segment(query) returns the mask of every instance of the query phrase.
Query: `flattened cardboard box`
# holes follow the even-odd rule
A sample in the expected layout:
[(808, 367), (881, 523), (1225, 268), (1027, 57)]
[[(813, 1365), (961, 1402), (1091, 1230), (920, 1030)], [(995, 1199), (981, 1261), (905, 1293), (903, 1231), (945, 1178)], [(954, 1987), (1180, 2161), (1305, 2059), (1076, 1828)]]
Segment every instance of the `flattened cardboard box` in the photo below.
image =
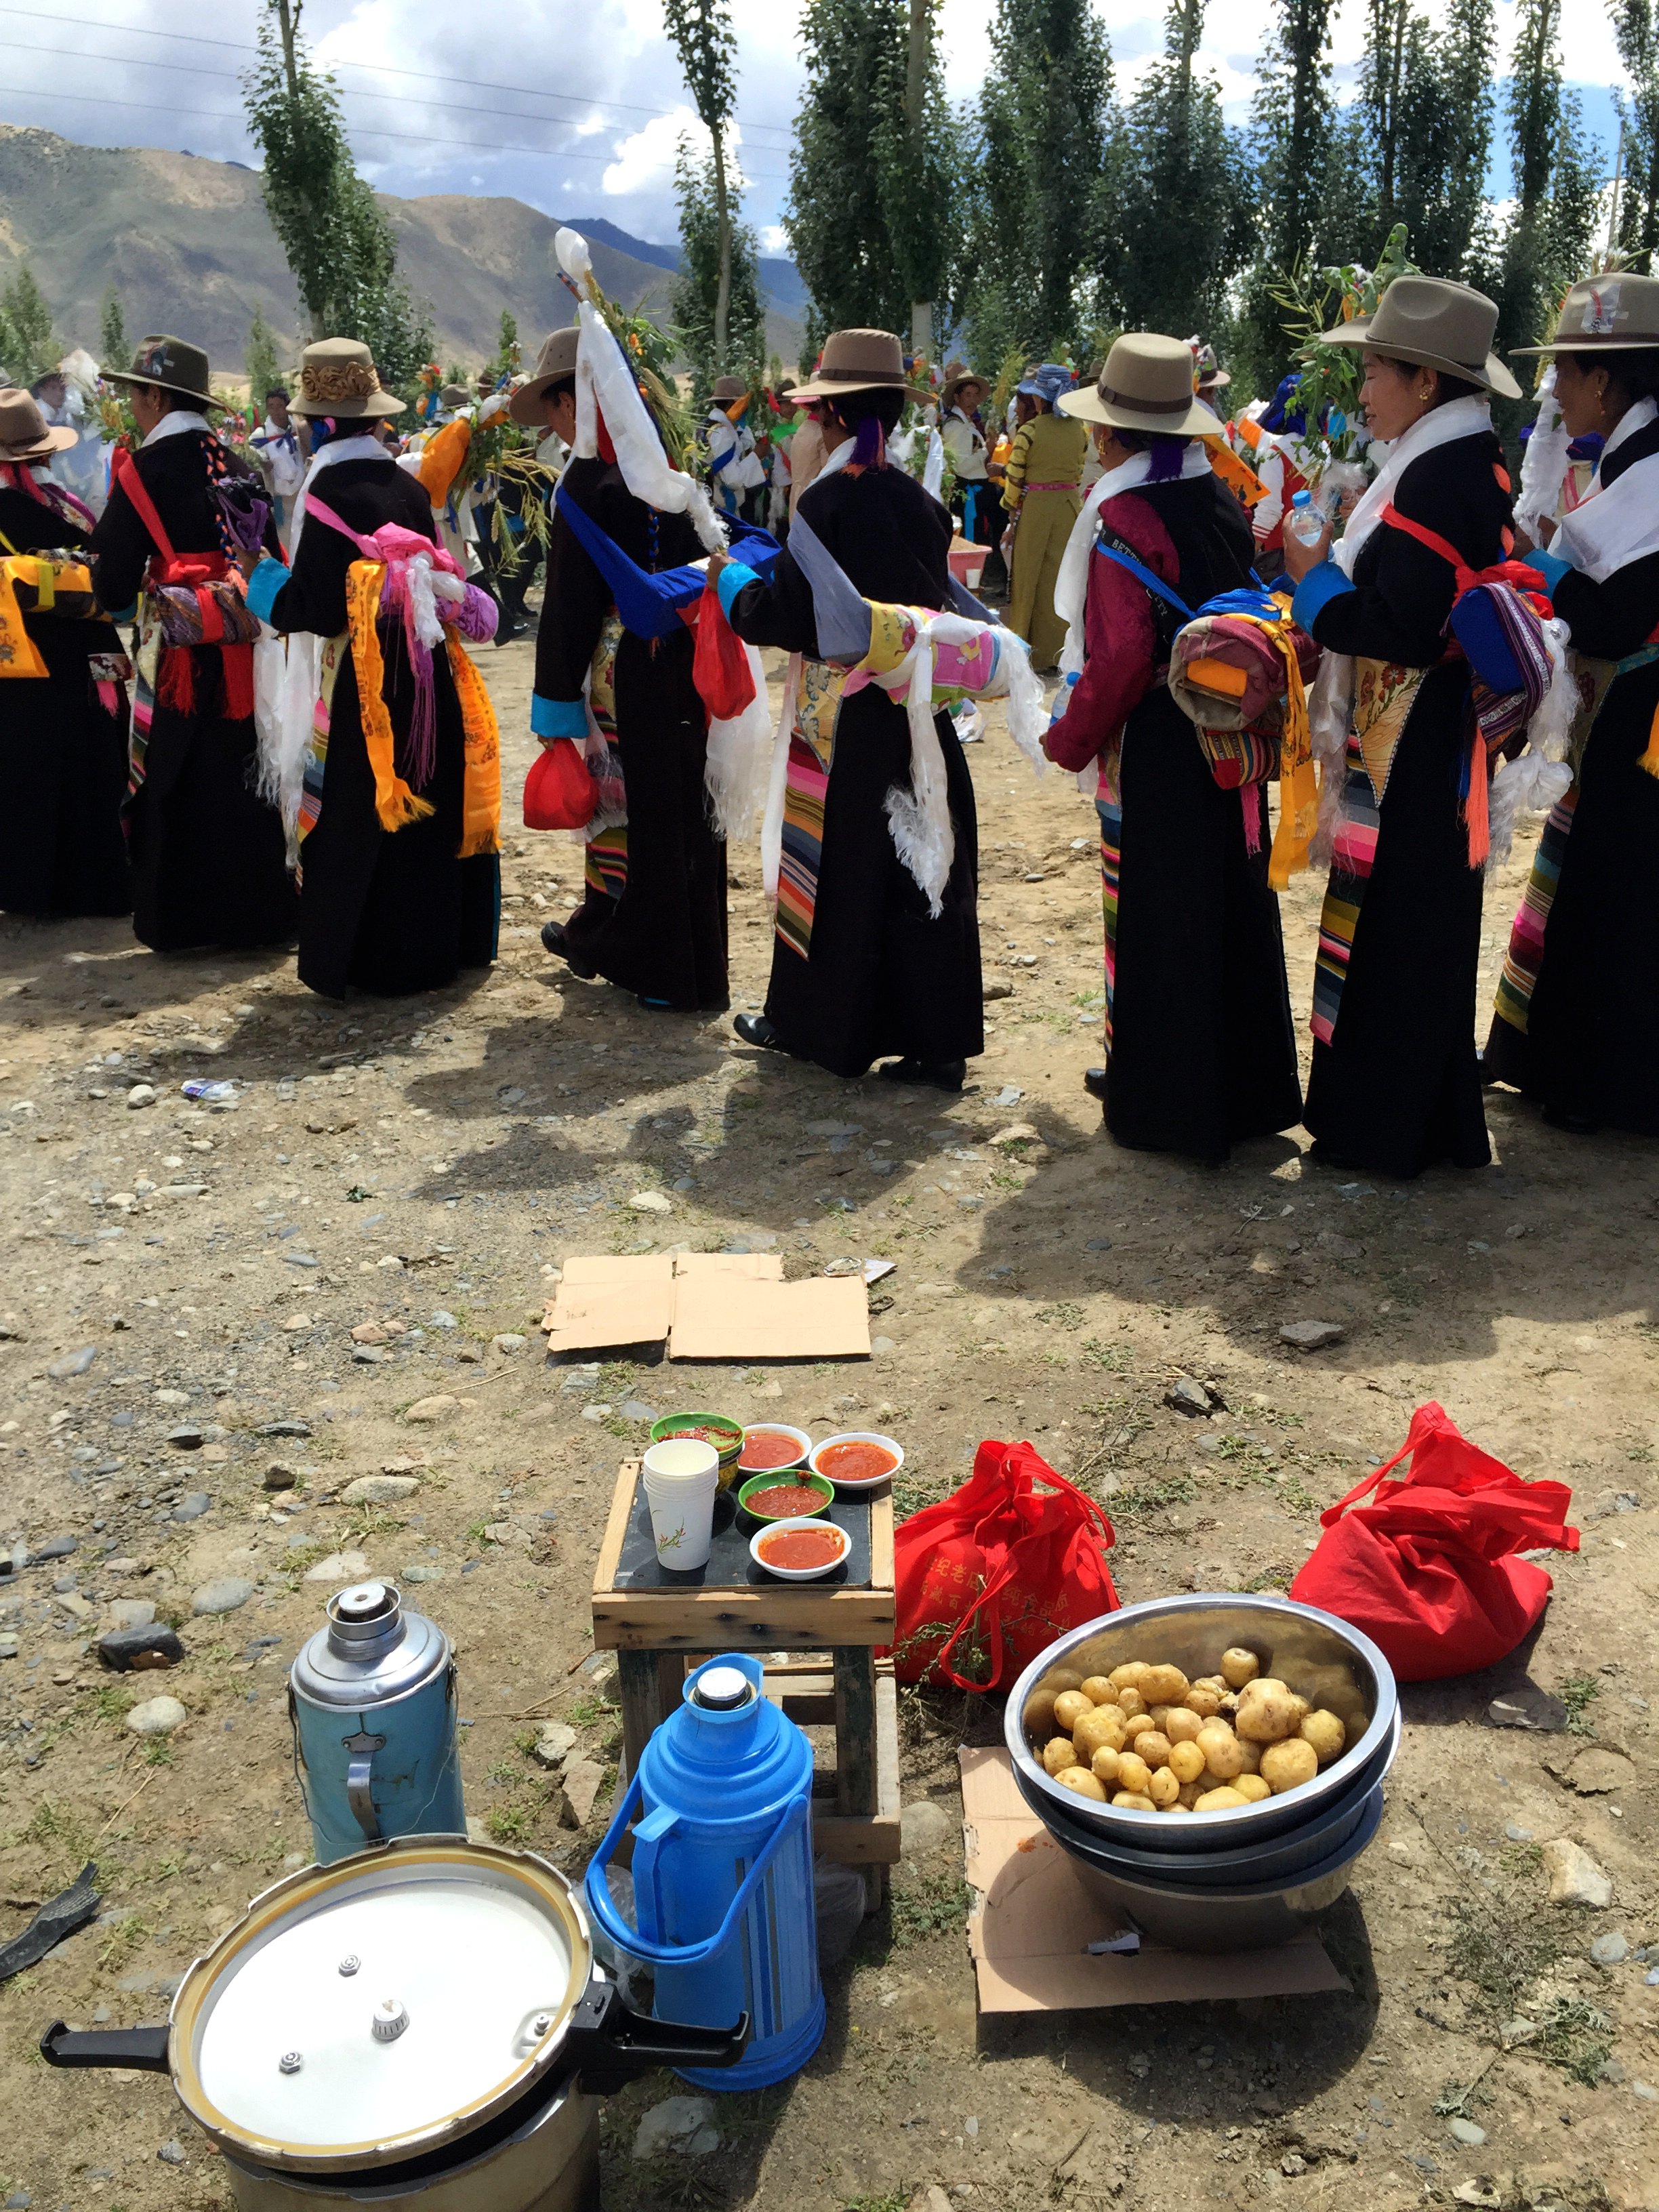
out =
[(634, 1256), (574, 1255), (565, 1262), (559, 1287), (543, 1319), (550, 1352), (568, 1354), (665, 1344), (671, 1359), (745, 1361), (869, 1357), (868, 1297), (861, 1277), (784, 1283), (782, 1257), (769, 1254), (687, 1254)]
[(1085, 1886), (1074, 1863), (1019, 1796), (1006, 1750), (981, 1747), (960, 1751), (967, 1881), (980, 1895), (968, 1927), (981, 2011), (989, 2013), (1094, 2008), (1139, 2003), (1318, 1993), (1347, 1988), (1312, 1930), (1273, 1949), (1220, 1954), (1176, 1952), (1145, 1941), (1135, 1955), (1090, 1955), (1087, 1946), (1122, 1933), (1116, 1913)]

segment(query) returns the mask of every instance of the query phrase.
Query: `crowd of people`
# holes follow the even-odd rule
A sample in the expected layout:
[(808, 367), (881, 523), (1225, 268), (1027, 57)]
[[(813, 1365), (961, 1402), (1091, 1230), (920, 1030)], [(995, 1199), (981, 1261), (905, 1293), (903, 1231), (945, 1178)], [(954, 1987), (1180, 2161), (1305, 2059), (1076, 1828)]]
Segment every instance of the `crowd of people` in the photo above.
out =
[[(0, 391), (0, 756), (17, 800), (0, 830), (0, 908), (19, 915), (125, 915), (154, 950), (297, 944), (300, 979), (320, 994), (427, 992), (494, 959), (499, 915), (500, 732), (471, 647), (520, 633), (543, 558), (531, 721), (586, 853), (583, 901), (543, 939), (576, 979), (604, 978), (665, 1014), (727, 1006), (726, 842), (756, 818), (776, 924), (764, 1011), (736, 1016), (739, 1038), (827, 1068), (958, 1091), (982, 1042), (971, 701), (1003, 696), (1017, 740), (1042, 675), (1060, 680), (1030, 739), (1091, 793), (1101, 825), (1106, 1054), (1086, 1079), (1119, 1143), (1218, 1161), (1235, 1144), (1305, 1125), (1322, 1160), (1397, 1178), (1490, 1159), (1482, 1087), (1510, 1085), (1563, 1127), (1659, 1133), (1659, 1034), (1643, 924), (1659, 802), (1659, 279), (1598, 275), (1568, 293), (1547, 360), (1518, 498), (1489, 404), (1522, 387), (1492, 349), (1497, 310), (1464, 285), (1408, 272), (1322, 341), (1358, 353), (1361, 460), (1341, 462), (1294, 368), (1271, 398), (1227, 417), (1228, 373), (1198, 339), (1126, 333), (1091, 374), (1034, 360), (1008, 388), (957, 361), (936, 374), (883, 331), (836, 331), (803, 380), (714, 382), (692, 464), (678, 465), (647, 382), (594, 306), (548, 339), (529, 375), (426, 393), (411, 427), (358, 341), (315, 343), (238, 441), (223, 437), (203, 350), (158, 336), (104, 380), (128, 395), (133, 430), (88, 487), (85, 428), (49, 386)], [(1526, 807), (1546, 816), (1485, 1045), (1477, 1049), (1477, 969), (1486, 876)], [(1303, 1091), (1279, 895), (1307, 867), (1328, 867)], [(479, 441), (509, 425), (530, 465), (482, 468)], [(774, 728), (758, 648), (788, 656)]]

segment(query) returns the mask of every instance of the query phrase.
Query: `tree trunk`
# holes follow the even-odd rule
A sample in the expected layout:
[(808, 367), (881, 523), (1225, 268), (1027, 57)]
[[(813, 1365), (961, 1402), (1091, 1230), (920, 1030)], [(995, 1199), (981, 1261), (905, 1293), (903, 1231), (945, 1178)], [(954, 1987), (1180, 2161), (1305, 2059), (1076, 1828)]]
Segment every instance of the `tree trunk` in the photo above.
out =
[[(904, 112), (911, 162), (920, 173), (926, 125), (926, 100), (931, 56), (932, 0), (908, 0), (908, 27)], [(914, 356), (931, 361), (933, 343), (932, 301), (913, 301), (911, 313), (911, 348)]]
[(714, 172), (719, 259), (714, 333), (716, 374), (730, 373), (728, 349), (732, 269), (732, 225), (722, 126), (716, 124), (712, 131)]
[[(303, 0), (276, 0), (283, 55), (289, 100), (296, 112), (301, 100), (296, 47), (298, 27)], [(307, 296), (304, 302), (310, 319), (312, 343), (319, 343), (328, 336), (326, 300)]]

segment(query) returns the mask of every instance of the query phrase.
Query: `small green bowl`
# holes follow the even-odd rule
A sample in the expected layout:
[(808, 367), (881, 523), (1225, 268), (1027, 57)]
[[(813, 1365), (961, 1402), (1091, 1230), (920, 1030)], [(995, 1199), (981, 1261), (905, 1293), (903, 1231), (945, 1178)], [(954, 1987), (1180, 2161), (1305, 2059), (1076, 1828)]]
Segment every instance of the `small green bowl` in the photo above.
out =
[[(755, 1522), (762, 1523), (791, 1519), (818, 1517), (835, 1502), (835, 1486), (828, 1478), (797, 1468), (784, 1470), (768, 1470), (747, 1478), (740, 1486), (737, 1495), (739, 1505)], [(773, 1515), (757, 1510), (750, 1501), (754, 1494), (765, 1488), (786, 1483), (792, 1486), (809, 1488), (818, 1493), (821, 1503), (810, 1516), (793, 1511), (781, 1515)]]
[(723, 1491), (730, 1486), (743, 1449), (743, 1425), (728, 1416), (705, 1411), (677, 1412), (660, 1418), (652, 1424), (649, 1441), (653, 1443), (684, 1435), (695, 1429), (704, 1428), (729, 1433), (729, 1441), (723, 1443), (716, 1435), (707, 1437), (717, 1450), (719, 1485)]

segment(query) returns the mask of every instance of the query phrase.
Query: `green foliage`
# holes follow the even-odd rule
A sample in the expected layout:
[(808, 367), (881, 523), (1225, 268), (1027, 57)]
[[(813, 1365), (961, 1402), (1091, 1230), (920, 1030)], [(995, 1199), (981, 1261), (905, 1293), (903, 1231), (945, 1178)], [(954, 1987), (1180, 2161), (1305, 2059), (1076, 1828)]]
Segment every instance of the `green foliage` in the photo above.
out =
[(112, 283), (106, 290), (100, 307), (100, 362), (103, 368), (125, 367), (130, 362), (132, 349), (125, 328), (122, 302)]
[(1609, 0), (1609, 12), (1620, 58), (1632, 80), (1628, 103), (1619, 101), (1626, 173), (1617, 206), (1616, 236), (1619, 247), (1628, 258), (1647, 257), (1648, 270), (1652, 270), (1651, 249), (1659, 240), (1659, 0)]
[(250, 386), (250, 411), (256, 426), (264, 417), (266, 393), (283, 382), (276, 339), (257, 307), (248, 331), (245, 362)]
[(1355, 263), (1314, 268), (1300, 264), (1273, 282), (1269, 295), (1283, 334), (1301, 369), (1291, 402), (1291, 411), (1302, 411), (1310, 425), (1326, 422), (1328, 408), (1340, 410), (1350, 427), (1332, 441), (1334, 456), (1340, 460), (1351, 453), (1364, 368), (1361, 349), (1320, 343), (1320, 333), (1358, 315), (1372, 313), (1387, 287), (1399, 275), (1414, 272), (1403, 225), (1389, 234), (1374, 270)]
[(722, 234), (717, 183), (712, 158), (700, 159), (684, 138), (675, 159), (683, 270), (673, 291), (673, 332), (692, 375), (692, 411), (701, 421), (715, 376), (727, 373), (748, 377), (757, 372), (764, 350), (764, 314), (760, 296), (757, 239), (750, 225), (726, 222), (726, 246), (729, 255), (726, 334), (724, 349), (720, 346), (716, 325), (721, 264)]
[(64, 349), (53, 334), (52, 314), (27, 260), (23, 261), (11, 283), (0, 295), (0, 366), (9, 381), (21, 386), (29, 386), (58, 361)]
[(502, 309), (500, 318), (497, 351), (487, 366), (487, 373), (498, 385), (519, 374), (521, 365), (521, 356), (516, 319), (508, 310)]
[(890, 1918), (893, 1943), (897, 1948), (906, 1948), (936, 1934), (957, 1931), (965, 1927), (970, 1899), (969, 1889), (958, 1875), (933, 1875), (923, 1878), (914, 1886), (901, 1889), (895, 1887), (890, 1895)]
[(1580, 1674), (1569, 1677), (1561, 1684), (1558, 1694), (1567, 1710), (1569, 1730), (1582, 1735), (1590, 1735), (1595, 1733), (1587, 1718), (1589, 1707), (1601, 1695), (1601, 1686), (1593, 1676)]
[(1495, 36), (1492, 0), (1453, 0), (1437, 26), (1405, 0), (1369, 0), (1360, 109), (1366, 173), (1367, 228), (1380, 235), (1403, 222), (1424, 268), (1437, 276), (1461, 276), (1479, 225), (1492, 130)]

